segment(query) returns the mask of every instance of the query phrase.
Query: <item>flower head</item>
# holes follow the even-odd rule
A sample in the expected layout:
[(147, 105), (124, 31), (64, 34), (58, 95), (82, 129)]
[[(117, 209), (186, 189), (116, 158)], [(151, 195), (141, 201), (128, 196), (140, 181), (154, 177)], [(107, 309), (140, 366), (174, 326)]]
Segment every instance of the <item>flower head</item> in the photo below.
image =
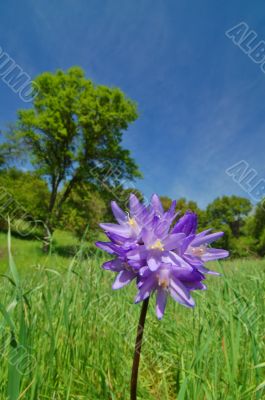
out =
[(114, 259), (103, 264), (103, 268), (118, 273), (112, 289), (121, 288), (135, 279), (138, 291), (135, 302), (142, 301), (156, 291), (156, 312), (159, 319), (163, 316), (168, 295), (181, 304), (192, 308), (195, 304), (190, 292), (194, 290), (203, 290), (207, 288), (203, 283), (206, 273), (219, 274), (206, 268), (204, 262), (226, 257), (230, 254), (225, 250), (212, 248), (208, 246), (224, 234), (223, 232), (211, 233), (209, 230), (196, 234), (197, 224), (197, 215), (189, 211), (174, 224), (173, 223), (177, 215), (175, 211), (177, 202), (172, 202), (170, 209), (165, 212), (158, 196), (153, 194), (149, 206), (142, 205), (133, 193), (129, 200), (129, 212), (124, 212), (115, 201), (111, 203), (112, 210), (118, 224), (108, 223), (99, 224), (111, 242), (97, 242), (96, 245), (114, 256)]

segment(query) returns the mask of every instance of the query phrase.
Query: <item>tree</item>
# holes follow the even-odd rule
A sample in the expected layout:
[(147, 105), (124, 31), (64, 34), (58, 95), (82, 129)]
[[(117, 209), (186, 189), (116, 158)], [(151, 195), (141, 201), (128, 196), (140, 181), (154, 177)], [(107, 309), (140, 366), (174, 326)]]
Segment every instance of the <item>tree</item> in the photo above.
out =
[(3, 154), (0, 154), (0, 168), (4, 166), (5, 162), (5, 160)]
[(234, 237), (239, 237), (242, 228), (244, 224), (244, 218), (248, 215), (252, 208), (251, 202), (247, 199), (243, 197), (234, 196), (234, 195), (232, 196), (225, 196), (216, 198), (213, 202), (208, 205), (206, 211), (208, 222), (210, 225), (216, 228), (221, 228), (225, 225), (228, 225)]
[[(12, 168), (10, 169), (5, 169), (0, 171), (0, 208), (1, 212), (0, 219), (0, 225), (1, 229), (6, 229), (8, 217), (9, 217), (11, 225), (17, 233), (24, 236), (29, 233), (34, 226), (38, 230), (40, 234), (43, 229), (46, 216), (49, 197), (49, 192), (47, 183), (38, 176), (32, 172), (25, 172)], [(35, 222), (30, 224), (26, 223), (26, 221)]]
[(260, 203), (259, 202), (255, 208), (255, 211), (253, 216), (252, 225), (252, 233), (254, 236), (254, 237), (258, 239), (262, 234), (264, 229), (265, 229), (265, 204), (264, 200), (265, 200), (264, 198)]
[(265, 254), (265, 199), (264, 199), (256, 205), (254, 213), (250, 220), (248, 232), (255, 238), (256, 242), (256, 249), (259, 255), (264, 256)]
[(160, 196), (160, 200), (164, 209), (164, 210), (168, 210), (170, 208), (172, 201), (172, 199), (167, 196)]
[(2, 169), (6, 167), (8, 156), (8, 150), (9, 150), (5, 143), (2, 143), (0, 146), (0, 169)]
[[(6, 136), (7, 140), (4, 144), (5, 148), (9, 146), (11, 154), (20, 150), (20, 156), (26, 155), (37, 173), (49, 181), (50, 189), (50, 196), (45, 223), (50, 231), (54, 230), (55, 222), (60, 218), (62, 207), (74, 188), (84, 182), (95, 184), (104, 181), (104, 185), (115, 186), (122, 180), (132, 180), (136, 177), (140, 177), (140, 173), (128, 150), (124, 149), (121, 144), (123, 132), (127, 129), (129, 124), (137, 118), (136, 104), (124, 96), (122, 90), (94, 84), (91, 80), (85, 78), (84, 72), (79, 67), (73, 67), (65, 73), (59, 70), (54, 74), (48, 72), (42, 74), (35, 79), (35, 83), (39, 90), (38, 95), (33, 99), (33, 108), (18, 111), (18, 119), (16, 124)], [(62, 186), (64, 190), (60, 193)]]
[(98, 225), (100, 221), (103, 221), (107, 210), (107, 206), (97, 189), (86, 183), (82, 183), (74, 188), (65, 202), (62, 208), (62, 216), (60, 222), (62, 228), (74, 232), (77, 236), (82, 237), (88, 225), (89, 228), (89, 238), (95, 239), (94, 238), (98, 229)]
[[(185, 213), (188, 210), (195, 212), (198, 214), (201, 212), (196, 202), (191, 200), (187, 200), (183, 197), (184, 198), (179, 198), (176, 202), (176, 211), (178, 211), (182, 214), (181, 215)], [(160, 199), (163, 206), (165, 210), (169, 209), (170, 205), (171, 207), (172, 199), (166, 196), (160, 196)]]

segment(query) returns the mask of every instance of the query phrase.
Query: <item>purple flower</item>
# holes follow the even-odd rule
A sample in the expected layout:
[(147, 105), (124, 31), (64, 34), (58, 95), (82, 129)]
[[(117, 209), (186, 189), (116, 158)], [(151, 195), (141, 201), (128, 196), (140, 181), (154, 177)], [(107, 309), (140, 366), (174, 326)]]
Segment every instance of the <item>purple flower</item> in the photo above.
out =
[(203, 273), (208, 273), (212, 274), (219, 275), (218, 273), (210, 270), (204, 267), (204, 263), (208, 261), (213, 261), (218, 259), (225, 258), (229, 256), (229, 252), (225, 250), (213, 248), (209, 247), (209, 244), (223, 236), (224, 232), (218, 232), (210, 234), (211, 229), (206, 230), (198, 234), (195, 234), (197, 226), (197, 215), (191, 211), (187, 211), (183, 217), (179, 220), (172, 230), (172, 232), (185, 232), (186, 238), (183, 242), (182, 247), (178, 250), (182, 258), (191, 265), (195, 267), (199, 271)]
[(118, 224), (110, 223), (101, 223), (100, 226), (105, 232), (110, 239), (114, 242), (122, 244), (129, 246), (133, 243), (137, 243), (140, 239), (141, 232), (144, 227), (149, 227), (153, 220), (154, 216), (154, 210), (149, 210), (143, 205), (139, 201), (135, 195), (131, 194), (129, 200), (129, 212), (125, 212), (119, 207), (115, 201), (111, 201), (111, 206), (113, 214)]
[(136, 278), (139, 271), (140, 264), (136, 264), (132, 262), (128, 263), (128, 261), (126, 258), (126, 251), (124, 251), (122, 247), (114, 243), (97, 242), (96, 245), (103, 250), (111, 254), (116, 256), (114, 259), (106, 262), (101, 267), (106, 270), (110, 270), (118, 273), (114, 282), (112, 286), (113, 289), (119, 289), (128, 284), (134, 279)]
[(158, 196), (153, 194), (149, 207), (142, 205), (135, 195), (131, 195), (129, 201), (129, 212), (124, 212), (115, 202), (111, 203), (112, 210), (118, 224), (108, 223), (99, 224), (111, 242), (97, 242), (96, 245), (114, 256), (113, 260), (104, 263), (102, 268), (118, 273), (112, 289), (118, 289), (126, 285), (135, 279), (138, 291), (135, 302), (142, 301), (156, 291), (156, 312), (159, 319), (163, 316), (168, 295), (178, 302), (188, 307), (193, 307), (195, 303), (189, 292), (195, 290), (203, 290), (207, 288), (202, 282), (205, 278), (204, 273), (218, 274), (204, 267), (204, 262), (226, 257), (230, 254), (226, 250), (210, 248), (210, 244), (222, 236), (223, 232), (212, 233), (208, 230), (196, 234), (197, 224), (197, 215), (190, 210), (173, 225), (175, 219), (177, 215), (175, 212), (176, 202), (172, 202), (170, 209), (165, 212)]
[(177, 267), (172, 264), (162, 263), (157, 271), (153, 272), (148, 269), (142, 268), (140, 271), (140, 278), (137, 285), (139, 290), (135, 300), (136, 303), (150, 296), (151, 292), (157, 291), (156, 300), (156, 310), (157, 316), (160, 320), (164, 313), (168, 295), (181, 304), (188, 307), (193, 307), (195, 303), (189, 292), (196, 289), (203, 290), (207, 287), (200, 282), (205, 279), (203, 275), (190, 266), (184, 268), (182, 267)]

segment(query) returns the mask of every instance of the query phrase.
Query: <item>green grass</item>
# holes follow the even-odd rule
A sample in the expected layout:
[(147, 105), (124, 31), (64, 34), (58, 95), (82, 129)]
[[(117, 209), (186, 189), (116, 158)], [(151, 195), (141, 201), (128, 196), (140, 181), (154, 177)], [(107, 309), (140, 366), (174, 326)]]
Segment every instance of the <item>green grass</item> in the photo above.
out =
[[(74, 236), (71, 233), (58, 230), (54, 232), (52, 247), (52, 254), (46, 255), (42, 250), (42, 242), (37, 240), (32, 240), (20, 239), (16, 237), (12, 237), (12, 252), (20, 271), (27, 271), (31, 270), (36, 271), (36, 268), (45, 266), (48, 268), (55, 268), (61, 270), (62, 268), (66, 268), (70, 257), (72, 257), (78, 250), (80, 246), (80, 241)], [(7, 242), (7, 234), (0, 233), (0, 272), (5, 271), (8, 267), (9, 263), (8, 259)]]
[[(9, 400), (18, 398), (33, 400), (104, 400), (129, 399), (129, 383), (136, 327), (141, 306), (132, 304), (135, 292), (134, 286), (115, 292), (111, 290), (112, 274), (101, 270), (102, 257), (99, 253), (92, 256), (81, 246), (74, 257), (59, 255), (55, 252), (48, 256), (42, 255), (40, 243), (12, 238), (12, 251), (18, 271), (18, 277), (15, 268), (8, 270), (8, 252), (6, 235), (0, 234), (0, 246), (1, 278), (0, 283), (1, 341), (2, 357), (1, 362), (0, 399), (7, 399), (9, 389)], [(154, 298), (150, 303), (145, 330), (139, 378), (139, 400), (218, 400), (256, 400), (265, 398), (264, 389), (255, 390), (264, 380), (265, 367), (254, 368), (265, 361), (265, 316), (264, 312), (265, 292), (265, 260), (232, 260), (219, 265), (214, 263), (214, 268), (225, 273), (222, 277), (208, 277), (208, 291), (194, 293), (197, 305), (194, 310), (187, 309), (170, 300), (163, 321), (157, 321), (154, 311)], [(15, 367), (22, 348), (30, 355), (32, 361), (27, 371)], [(57, 246), (71, 246), (73, 238), (60, 231), (57, 235)]]

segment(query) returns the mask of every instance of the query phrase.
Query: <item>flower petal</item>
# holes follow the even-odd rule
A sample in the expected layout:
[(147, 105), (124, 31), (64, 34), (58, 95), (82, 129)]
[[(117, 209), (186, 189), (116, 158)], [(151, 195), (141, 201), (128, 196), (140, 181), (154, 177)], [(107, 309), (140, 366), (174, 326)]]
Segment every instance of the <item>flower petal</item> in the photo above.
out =
[(195, 233), (197, 228), (197, 216), (194, 212), (188, 211), (183, 215), (185, 216), (181, 217), (174, 227), (173, 226), (172, 233), (184, 232), (186, 236), (188, 236)]
[(190, 271), (194, 270), (193, 269), (185, 260), (174, 252), (172, 251), (168, 251), (170, 252), (164, 252), (161, 258), (161, 259), (163, 262), (163, 263), (175, 265), (175, 266), (184, 268)]
[(142, 281), (144, 282), (138, 286), (139, 288), (138, 294), (137, 295), (135, 299), (135, 303), (142, 301), (151, 295), (152, 291), (156, 288), (156, 281), (154, 277), (153, 276), (149, 278), (151, 279), (146, 280)]
[(199, 238), (206, 235), (212, 231), (212, 228), (210, 228), (208, 229), (196, 234), (196, 238)]
[(208, 274), (218, 276), (222, 275), (221, 274), (215, 271), (211, 270), (210, 270), (203, 265), (199, 266), (196, 267), (199, 272), (203, 274)]
[(204, 276), (197, 270), (190, 267), (190, 269), (185, 268), (176, 266), (172, 266), (172, 276), (174, 276), (177, 280), (184, 281), (199, 281), (204, 279)]
[(150, 202), (156, 214), (159, 214), (157, 215), (162, 216), (164, 212), (164, 210), (161, 202), (157, 194), (153, 194)]
[(129, 238), (131, 231), (130, 226), (128, 225), (121, 225), (110, 223), (101, 223), (100, 226), (103, 230), (108, 232), (116, 234), (124, 237)]
[(103, 262), (102, 268), (106, 270), (109, 270), (117, 272), (121, 271), (123, 268), (123, 266), (124, 262), (122, 260), (118, 259), (113, 259), (115, 260), (108, 261), (104, 263)]
[(128, 284), (136, 277), (136, 274), (130, 271), (124, 270), (120, 272), (119, 272), (112, 286), (112, 287), (114, 290), (119, 289)]
[(121, 255), (125, 254), (125, 251), (117, 245), (113, 243), (109, 242), (100, 242), (100, 241), (95, 243), (97, 247), (109, 253), (110, 254), (116, 254)]
[(115, 201), (112, 201), (111, 204), (112, 211), (118, 223), (122, 224), (128, 220), (128, 216), (118, 205)]
[(191, 235), (187, 237), (182, 241), (182, 242), (180, 250), (180, 254), (186, 253), (185, 252), (189, 246), (192, 241), (194, 240), (195, 236), (196, 235)]
[(146, 246), (140, 245), (134, 249), (127, 252), (127, 258), (132, 260), (137, 261), (143, 260), (145, 259), (147, 254), (147, 251), (145, 247)]
[(229, 256), (229, 252), (225, 250), (221, 249), (213, 248), (208, 248), (206, 253), (201, 256), (203, 257), (201, 257), (204, 262), (211, 261), (228, 257)]
[(185, 261), (192, 266), (196, 268), (201, 267), (199, 266), (203, 266), (203, 262), (200, 257), (194, 256), (189, 254), (185, 254), (182, 256)]
[(153, 251), (149, 251), (147, 255), (147, 264), (151, 271), (155, 271), (159, 268), (160, 264), (160, 261), (161, 251), (157, 250), (151, 250)]
[(131, 192), (129, 199), (129, 204), (130, 214), (135, 217), (140, 217), (140, 216), (144, 211), (145, 209), (144, 205), (142, 205), (137, 197), (137, 196), (132, 193)]
[(168, 295), (167, 291), (161, 288), (160, 287), (157, 291), (156, 304), (156, 312), (158, 319), (162, 319), (165, 309), (167, 301), (167, 297)]
[(156, 237), (153, 231), (149, 229), (143, 228), (142, 233), (142, 239), (145, 245), (148, 247), (155, 242), (156, 238)]
[(167, 235), (171, 224), (170, 221), (166, 220), (163, 217), (162, 219), (157, 221), (157, 226), (155, 228), (154, 232), (157, 237), (162, 239), (163, 238)]
[(193, 242), (192, 241), (192, 246), (195, 247), (199, 246), (203, 244), (209, 244), (223, 236), (224, 232), (216, 232), (211, 234), (199, 237), (196, 234), (196, 236)]
[(181, 233), (178, 233), (174, 234), (168, 235), (166, 239), (164, 239), (163, 243), (165, 250), (169, 250), (168, 251), (176, 249), (180, 244), (180, 242), (184, 240), (185, 236), (185, 234)]
[(194, 307), (195, 303), (189, 292), (189, 291), (179, 280), (175, 279), (171, 279), (169, 288), (171, 296), (178, 302), (189, 307)]

